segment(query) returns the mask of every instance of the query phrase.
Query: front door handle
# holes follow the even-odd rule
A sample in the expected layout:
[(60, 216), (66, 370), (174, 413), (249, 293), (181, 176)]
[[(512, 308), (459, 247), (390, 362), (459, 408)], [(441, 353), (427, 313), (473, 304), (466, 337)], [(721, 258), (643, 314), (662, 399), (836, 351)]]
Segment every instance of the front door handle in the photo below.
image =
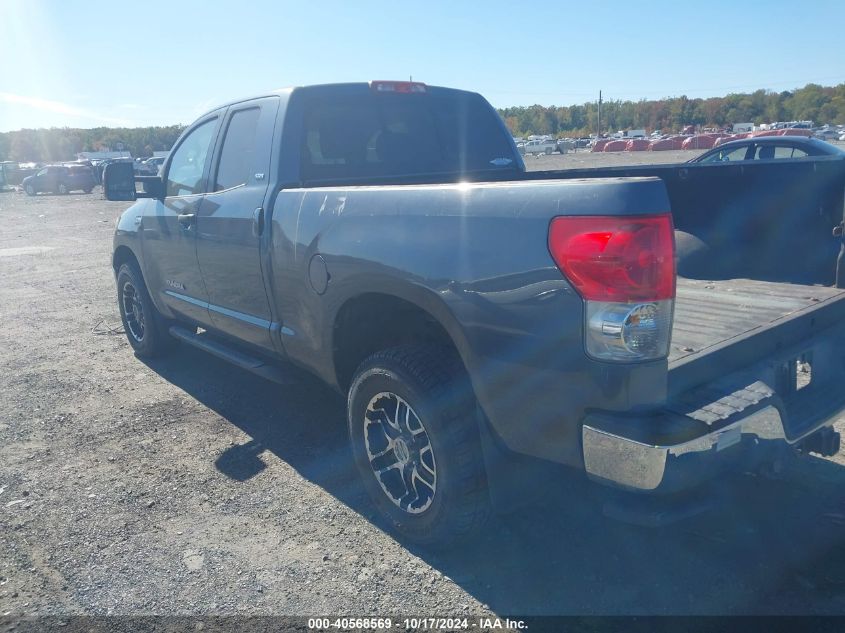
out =
[(195, 213), (188, 213), (186, 214), (178, 214), (177, 217), (179, 223), (183, 228), (188, 229), (195, 223), (196, 215)]
[(259, 237), (263, 234), (264, 228), (264, 211), (262, 207), (259, 207), (255, 209), (253, 217), (254, 221), (253, 227), (253, 231), (255, 236)]

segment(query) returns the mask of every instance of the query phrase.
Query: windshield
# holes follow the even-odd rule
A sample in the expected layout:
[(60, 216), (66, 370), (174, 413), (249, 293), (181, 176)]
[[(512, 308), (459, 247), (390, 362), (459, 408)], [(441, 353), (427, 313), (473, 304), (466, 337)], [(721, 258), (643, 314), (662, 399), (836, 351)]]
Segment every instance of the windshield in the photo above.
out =
[(447, 95), (361, 95), (339, 99), (314, 99), (306, 109), (302, 155), (302, 176), (305, 181), (364, 178), (415, 176), (427, 174), (456, 173), (513, 168), (518, 164), (514, 158), (509, 136), (497, 115), (481, 97), (460, 93), (452, 93)]

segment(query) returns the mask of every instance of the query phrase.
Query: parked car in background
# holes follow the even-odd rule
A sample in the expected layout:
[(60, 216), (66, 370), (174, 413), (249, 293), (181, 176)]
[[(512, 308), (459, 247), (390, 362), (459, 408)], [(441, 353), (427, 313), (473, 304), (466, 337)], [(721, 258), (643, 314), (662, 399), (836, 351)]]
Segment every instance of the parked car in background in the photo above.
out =
[(742, 133), (751, 133), (754, 129), (754, 122), (740, 122), (732, 124), (731, 128), (732, 132), (737, 134)]
[(23, 179), (22, 184), (24, 191), (31, 196), (44, 192), (66, 194), (72, 191), (80, 190), (90, 194), (96, 183), (91, 167), (83, 165), (48, 165), (36, 173)]
[(132, 163), (134, 168), (134, 160), (130, 157), (120, 157), (116, 158), (109, 158), (99, 159), (92, 162), (94, 174), (97, 183), (100, 184), (102, 180), (103, 173), (106, 167), (110, 164), (118, 162)]
[(154, 171), (154, 175), (157, 175), (166, 159), (166, 156), (155, 156), (157, 157), (152, 157), (143, 162)]
[(549, 155), (558, 150), (556, 142), (554, 139), (536, 139), (528, 141), (521, 147), (518, 146), (520, 152), (527, 155), (535, 155), (544, 154)]
[(0, 189), (2, 189), (13, 184), (14, 175), (18, 170), (18, 163), (11, 161), (0, 161)]
[(838, 140), (840, 133), (836, 129), (832, 128), (823, 128), (813, 132), (813, 137), (822, 140), (827, 141)]
[(135, 172), (139, 175), (149, 175), (153, 176), (158, 175), (160, 168), (166, 157), (151, 157), (137, 162), (133, 165)]
[(778, 159), (792, 159), (830, 155), (835, 156), (845, 155), (842, 150), (826, 142), (813, 138), (798, 136), (766, 136), (764, 137), (753, 137), (725, 143), (689, 161), (691, 163), (707, 163)]
[(570, 151), (574, 151), (576, 148), (576, 141), (573, 139), (565, 138), (561, 138), (556, 141), (556, 146), (557, 150), (562, 154), (564, 154)]

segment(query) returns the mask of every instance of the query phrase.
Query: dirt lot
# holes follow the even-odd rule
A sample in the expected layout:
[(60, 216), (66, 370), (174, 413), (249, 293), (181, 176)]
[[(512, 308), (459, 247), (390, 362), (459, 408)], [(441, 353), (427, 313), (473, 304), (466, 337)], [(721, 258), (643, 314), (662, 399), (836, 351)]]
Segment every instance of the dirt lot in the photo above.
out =
[(634, 164), (663, 164), (685, 162), (705, 152), (707, 150), (686, 150), (651, 152), (646, 151), (629, 153), (630, 152), (593, 153), (586, 149), (580, 149), (563, 155), (556, 153), (550, 155), (528, 156), (524, 157), (526, 168), (531, 171), (539, 170), (570, 169), (609, 166), (618, 166)]
[[(147, 364), (134, 357), (123, 336), (91, 332), (99, 323), (116, 324), (118, 317), (109, 260), (113, 225), (124, 204), (105, 202), (98, 190), (92, 195), (46, 196), (0, 195), (0, 614), (215, 614), (452, 615), (475, 614), (678, 614), (845, 613), (845, 460), (806, 458), (781, 481), (744, 476), (723, 483), (727, 504), (701, 517), (663, 529), (640, 529), (601, 518), (600, 495), (555, 469), (544, 484), (542, 502), (491, 522), (481, 539), (457, 551), (435, 554), (409, 548), (384, 532), (357, 482), (345, 440), (344, 401), (312, 377), (292, 371), (289, 387), (273, 385), (188, 348), (167, 359)], [(631, 155), (579, 154), (529, 159), (532, 169), (631, 159)]]

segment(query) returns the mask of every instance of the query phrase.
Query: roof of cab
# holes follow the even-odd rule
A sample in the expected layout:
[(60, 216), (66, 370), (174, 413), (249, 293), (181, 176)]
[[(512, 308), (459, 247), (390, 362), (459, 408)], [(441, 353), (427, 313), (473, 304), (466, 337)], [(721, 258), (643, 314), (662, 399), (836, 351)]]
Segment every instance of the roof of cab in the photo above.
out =
[[(311, 85), (287, 87), (273, 90), (269, 92), (227, 102), (214, 107), (204, 112), (197, 120), (221, 109), (267, 97), (284, 97), (289, 98), (294, 92), (307, 91), (321, 92), (336, 91), (362, 92), (370, 90), (370, 82), (346, 82), (344, 83), (316, 84)], [(441, 93), (446, 92), (468, 94), (478, 94), (471, 91), (425, 84), (427, 93)]]

